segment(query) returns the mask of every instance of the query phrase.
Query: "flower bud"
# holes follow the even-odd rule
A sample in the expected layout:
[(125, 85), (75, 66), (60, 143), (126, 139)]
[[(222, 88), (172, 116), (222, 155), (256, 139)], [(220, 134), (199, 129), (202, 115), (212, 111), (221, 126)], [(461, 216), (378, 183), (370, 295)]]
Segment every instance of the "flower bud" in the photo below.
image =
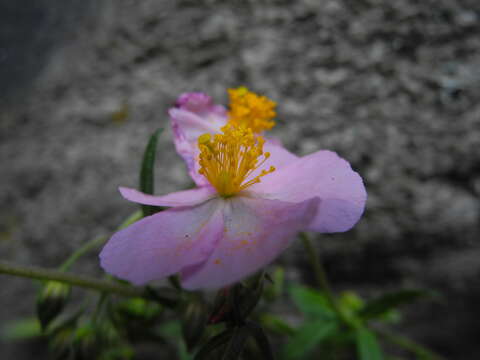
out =
[(41, 290), (37, 299), (37, 313), (42, 329), (45, 330), (49, 324), (63, 309), (68, 299), (70, 292), (70, 286), (54, 281), (49, 281)]

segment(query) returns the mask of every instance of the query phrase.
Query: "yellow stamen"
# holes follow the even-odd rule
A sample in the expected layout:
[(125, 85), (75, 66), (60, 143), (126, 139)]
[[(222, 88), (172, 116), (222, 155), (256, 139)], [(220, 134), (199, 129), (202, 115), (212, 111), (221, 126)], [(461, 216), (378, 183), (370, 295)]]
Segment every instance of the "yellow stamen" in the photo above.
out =
[(272, 120), (276, 115), (275, 109), (276, 103), (264, 96), (260, 96), (250, 91), (245, 87), (240, 87), (236, 89), (230, 89), (228, 90), (230, 101), (228, 116), (229, 114), (229, 123), (236, 127), (240, 127), (251, 128), (254, 133), (261, 133), (262, 131), (271, 129), (276, 123)]
[(263, 137), (254, 135), (252, 129), (241, 127), (237, 128), (227, 125), (222, 128), (222, 133), (213, 135), (213, 137), (209, 134), (203, 134), (198, 139), (198, 144), (200, 151), (199, 160), (200, 168), (199, 173), (204, 175), (221, 196), (228, 197), (237, 193), (256, 183), (260, 182), (260, 178), (276, 170), (272, 165), (268, 170), (262, 170), (260, 174), (250, 179), (247, 178), (266, 161), (270, 157), (270, 153), (262, 151), (265, 141)]

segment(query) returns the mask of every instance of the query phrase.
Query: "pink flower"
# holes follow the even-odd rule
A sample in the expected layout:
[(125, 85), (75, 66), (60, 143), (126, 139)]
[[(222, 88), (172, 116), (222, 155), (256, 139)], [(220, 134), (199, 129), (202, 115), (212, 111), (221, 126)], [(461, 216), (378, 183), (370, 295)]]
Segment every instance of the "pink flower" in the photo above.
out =
[[(215, 134), (221, 132), (221, 128), (229, 122), (233, 122), (235, 126), (244, 125), (252, 129), (259, 134), (273, 127), (275, 123), (272, 119), (275, 115), (274, 107), (275, 103), (263, 96), (256, 95), (243, 86), (236, 89), (229, 89), (230, 103), (230, 111), (221, 105), (214, 104), (211, 97), (203, 93), (196, 92), (184, 93), (179, 96), (173, 108), (169, 109), (169, 113), (176, 150), (186, 163), (189, 174), (197, 186), (203, 186), (208, 184), (206, 178), (198, 173), (199, 167), (196, 159), (200, 153), (197, 144), (198, 137), (205, 133)], [(283, 148), (277, 139), (267, 138), (264, 149), (273, 155), (279, 152), (283, 154), (276, 163), (277, 167), (283, 165), (284, 158), (293, 159), (297, 157)]]
[[(272, 152), (264, 151), (265, 141), (248, 127), (229, 125), (203, 133), (207, 117), (214, 123), (225, 120), (225, 110), (212, 105), (210, 98), (202, 94), (190, 94), (179, 98), (177, 109), (169, 111), (173, 119), (183, 119), (173, 126), (182, 132), (175, 140), (179, 152), (191, 157), (186, 162), (193, 162), (190, 173), (200, 187), (161, 196), (146, 195), (134, 189), (119, 188), (123, 197), (134, 202), (147, 205), (166, 206), (170, 208), (141, 220), (113, 235), (100, 254), (102, 267), (108, 272), (139, 285), (180, 272), (182, 285), (188, 289), (206, 288), (211, 289), (219, 288), (235, 282), (267, 265), (289, 246), (299, 231), (314, 231), (327, 233), (348, 231), (358, 221), (364, 209), (366, 194), (361, 177), (351, 169), (350, 164), (331, 151), (321, 151), (299, 158), (279, 146)], [(182, 121), (199, 126), (190, 128), (180, 126)]]

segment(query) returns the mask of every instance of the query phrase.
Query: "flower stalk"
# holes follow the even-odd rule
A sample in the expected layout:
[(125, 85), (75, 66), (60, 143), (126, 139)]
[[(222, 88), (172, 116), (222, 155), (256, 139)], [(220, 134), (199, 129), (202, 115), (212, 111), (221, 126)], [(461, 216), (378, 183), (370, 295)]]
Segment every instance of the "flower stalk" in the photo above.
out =
[(336, 300), (330, 285), (323, 265), (320, 260), (315, 247), (310, 238), (306, 233), (302, 232), (299, 235), (299, 236), (306, 251), (311, 265), (313, 269), (316, 282), (320, 289), (324, 292), (326, 297), (332, 308), (342, 321), (343, 321), (347, 324), (350, 324), (350, 322), (345, 316), (339, 307)]
[(143, 297), (144, 293), (143, 289), (130, 286), (121, 285), (108, 281), (100, 280), (90, 277), (66, 273), (62, 271), (32, 266), (24, 266), (16, 265), (5, 262), (0, 262), (0, 274), (5, 274), (39, 280), (48, 281), (56, 281), (75, 286), (84, 287), (82, 288), (115, 294), (127, 297)]

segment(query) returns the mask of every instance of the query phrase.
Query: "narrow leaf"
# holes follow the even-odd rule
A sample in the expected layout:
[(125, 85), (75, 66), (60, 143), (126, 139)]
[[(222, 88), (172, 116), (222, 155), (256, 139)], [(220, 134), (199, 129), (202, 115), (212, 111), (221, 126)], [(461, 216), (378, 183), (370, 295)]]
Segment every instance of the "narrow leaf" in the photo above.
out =
[(356, 342), (358, 358), (360, 360), (382, 360), (383, 358), (382, 352), (380, 347), (377, 341), (377, 337), (372, 332), (367, 329), (362, 327), (356, 330)]
[(338, 327), (337, 323), (333, 322), (326, 323), (324, 320), (318, 320), (313, 322), (307, 323), (298, 329), (297, 333), (295, 334), (287, 344), (284, 351), (284, 359), (301, 359), (316, 347), (319, 343), (332, 335), (336, 332)]
[(311, 315), (319, 317), (326, 319), (332, 319), (336, 316), (333, 310), (332, 310), (328, 301), (326, 297), (320, 292), (316, 290), (307, 287), (299, 286), (294, 286), (289, 289), (294, 301), (297, 306), (303, 313), (307, 315)]
[(401, 305), (411, 303), (421, 298), (432, 297), (436, 294), (430, 291), (411, 289), (408, 289), (384, 294), (368, 302), (365, 306), (359, 313), (360, 317), (366, 320), (382, 316), (388, 311), (393, 309)]
[[(140, 175), (140, 191), (141, 191), (147, 194), (153, 194), (154, 190), (154, 170), (156, 150), (157, 146), (158, 138), (163, 129), (159, 129), (151, 136), (145, 150), (142, 163)], [(148, 216), (154, 214), (159, 208), (147, 205), (142, 205), (143, 216)]]
[(261, 321), (262, 325), (270, 331), (274, 332), (279, 334), (292, 336), (296, 331), (287, 323), (282, 319), (272, 314), (265, 313), (261, 315)]

